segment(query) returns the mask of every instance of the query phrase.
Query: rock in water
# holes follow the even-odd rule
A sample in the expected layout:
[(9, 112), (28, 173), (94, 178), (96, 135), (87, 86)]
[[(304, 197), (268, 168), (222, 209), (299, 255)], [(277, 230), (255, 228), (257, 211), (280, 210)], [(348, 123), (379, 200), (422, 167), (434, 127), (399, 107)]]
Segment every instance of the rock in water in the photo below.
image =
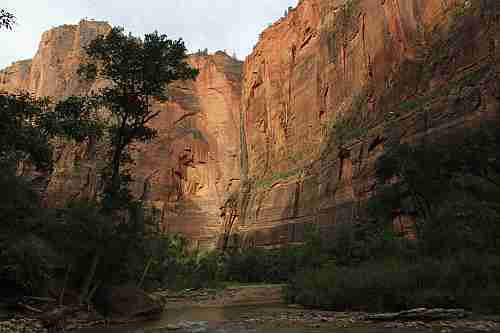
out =
[(457, 319), (466, 317), (468, 314), (465, 310), (461, 309), (443, 309), (439, 308), (433, 309), (422, 308), (413, 309), (394, 313), (385, 313), (368, 315), (367, 319), (371, 320), (382, 321), (407, 320), (405, 321), (416, 320), (427, 321), (440, 320)]

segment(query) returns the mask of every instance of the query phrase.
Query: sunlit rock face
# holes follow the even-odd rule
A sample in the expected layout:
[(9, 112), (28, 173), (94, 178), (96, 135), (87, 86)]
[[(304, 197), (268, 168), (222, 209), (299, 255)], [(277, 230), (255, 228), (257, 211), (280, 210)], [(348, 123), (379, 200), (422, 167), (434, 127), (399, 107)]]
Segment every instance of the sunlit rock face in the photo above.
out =
[(137, 181), (133, 187), (133, 192), (139, 197), (154, 204), (163, 214), (162, 230), (172, 233), (179, 232), (188, 236), (194, 245), (203, 248), (214, 246), (217, 238), (220, 210), (227, 198), (227, 194), (239, 188), (240, 173), (239, 150), (239, 122), (242, 64), (222, 52), (209, 56), (192, 56), (189, 62), (201, 71), (195, 82), (180, 82), (170, 87), (172, 99), (168, 104), (156, 106), (166, 108), (169, 112), (164, 112), (154, 121), (154, 125), (159, 131), (159, 136), (152, 143), (140, 146), (136, 158), (137, 163), (134, 174)]
[[(0, 91), (17, 92), (28, 92), (39, 97), (48, 97), (53, 101), (58, 101), (73, 95), (82, 95), (92, 90), (103, 86), (105, 82), (99, 81), (91, 84), (80, 80), (77, 71), (85, 56), (84, 47), (97, 37), (110, 31), (111, 26), (105, 22), (81, 20), (78, 25), (65, 25), (49, 30), (43, 34), (37, 53), (33, 59), (16, 62), (0, 72)], [(93, 196), (97, 188), (97, 142), (89, 142), (80, 145), (62, 140), (56, 140), (55, 145), (55, 163), (53, 172), (49, 175), (35, 173), (36, 181), (44, 195), (45, 201), (50, 205), (63, 205), (69, 199)], [(30, 176), (33, 176), (32, 170), (29, 170)]]
[[(190, 56), (189, 63), (201, 71), (196, 81), (174, 83), (169, 88), (170, 101), (153, 106), (164, 111), (150, 123), (158, 132), (158, 137), (151, 143), (134, 146), (132, 154), (136, 161), (132, 171), (134, 182), (132, 186), (133, 195), (158, 209), (158, 220), (161, 229), (172, 233), (181, 232), (191, 240), (194, 246), (209, 247), (214, 245), (218, 230), (217, 223), (221, 207), (226, 200), (225, 196), (239, 186), (239, 113), (241, 90), (242, 63), (220, 51), (214, 55)], [(48, 96), (54, 100), (60, 100), (72, 95), (81, 95), (105, 85), (101, 80), (90, 85), (79, 79), (77, 69), (84, 59), (83, 47), (99, 35), (107, 33), (111, 28), (106, 22), (82, 21), (77, 25), (67, 25), (53, 29), (43, 34), (38, 52), (33, 59), (15, 63), (0, 72), (0, 91), (28, 91), (38, 96)], [(107, 158), (108, 144), (92, 140), (81, 145), (65, 141), (56, 141), (55, 167), (51, 175), (46, 175), (44, 185), (44, 196), (48, 205), (59, 206), (72, 199), (95, 197), (101, 187), (99, 173)]]
[(80, 80), (76, 72), (84, 57), (84, 52), (83, 48), (99, 35), (103, 35), (110, 31), (111, 27), (105, 22), (81, 20), (78, 25), (65, 25), (49, 30), (43, 34), (37, 53), (33, 59), (17, 62), (0, 72), (0, 89), (9, 91), (22, 90), (31, 92), (39, 96), (46, 96), (56, 99), (62, 99), (74, 95), (86, 93), (91, 87)]
[[(390, 141), (406, 141), (433, 140), (496, 111), (498, 105), (499, 25), (500, 3), (492, 0), (467, 1), (463, 0), (302, 0), (294, 10), (263, 32), (258, 43), (245, 62), (242, 98), (242, 187), (226, 205), (220, 246), (224, 246), (228, 240), (248, 245), (271, 246), (302, 241), (306, 224), (315, 224), (327, 231), (335, 222), (364, 219), (362, 204), (376, 189), (374, 174), (374, 162)], [(408, 220), (407, 216), (395, 216), (396, 219)]]
[[(295, 9), (263, 32), (252, 53), (243, 64), (221, 52), (208, 56), (191, 56), (189, 62), (201, 72), (196, 82), (176, 82), (169, 88), (170, 102), (154, 105), (164, 110), (152, 123), (159, 135), (152, 143), (134, 146), (133, 195), (158, 210), (159, 229), (169, 233), (182, 232), (198, 247), (238, 245), (276, 246), (303, 241), (305, 226), (315, 224), (323, 228), (325, 236), (336, 222), (368, 219), (362, 205), (377, 189), (374, 174), (374, 162), (392, 141), (412, 142), (444, 140), (448, 133), (497, 113), (500, 95), (498, 75), (500, 71), (500, 3), (494, 0), (301, 0)], [(0, 72), (0, 90), (26, 89), (38, 95), (59, 99), (75, 94), (82, 94), (106, 84), (98, 81), (91, 86), (79, 80), (75, 70), (83, 59), (82, 47), (98, 35), (110, 30), (109, 24), (83, 20), (78, 26), (63, 26), (47, 32), (34, 59), (19, 62)], [(94, 196), (100, 191), (99, 170), (106, 161), (106, 143), (90, 141), (82, 145), (58, 141), (55, 168), (45, 183), (46, 204), (61, 205), (69, 199)], [(395, 215), (395, 224), (402, 229), (411, 229), (411, 217)]]

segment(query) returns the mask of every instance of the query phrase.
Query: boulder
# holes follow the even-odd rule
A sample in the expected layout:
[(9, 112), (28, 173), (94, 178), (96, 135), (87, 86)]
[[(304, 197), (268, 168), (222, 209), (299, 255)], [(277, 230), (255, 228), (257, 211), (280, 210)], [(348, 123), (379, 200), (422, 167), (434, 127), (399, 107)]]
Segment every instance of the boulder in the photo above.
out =
[(158, 299), (148, 294), (139, 288), (132, 286), (120, 286), (118, 287), (111, 287), (100, 291), (96, 297), (96, 304), (99, 310), (104, 314), (113, 317), (131, 317), (148, 316), (160, 313), (163, 311), (163, 303)]

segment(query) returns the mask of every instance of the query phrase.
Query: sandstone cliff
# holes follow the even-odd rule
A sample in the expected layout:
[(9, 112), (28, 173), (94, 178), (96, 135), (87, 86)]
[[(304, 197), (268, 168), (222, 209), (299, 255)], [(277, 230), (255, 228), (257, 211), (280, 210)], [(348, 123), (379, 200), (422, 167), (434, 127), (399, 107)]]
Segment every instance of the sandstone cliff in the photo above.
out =
[(45, 32), (42, 36), (37, 53), (33, 59), (17, 62), (0, 72), (0, 89), (9, 91), (22, 90), (31, 92), (39, 96), (47, 96), (56, 99), (62, 99), (72, 95), (82, 94), (88, 91), (90, 87), (79, 80), (76, 72), (84, 55), (83, 50), (96, 36), (106, 33), (112, 28), (105, 22), (83, 20), (77, 25), (64, 25)]
[[(172, 101), (155, 107), (166, 109), (154, 123), (160, 135), (151, 145), (136, 147), (133, 193), (158, 209), (164, 231), (183, 233), (202, 246), (213, 245), (218, 236), (222, 247), (234, 241), (248, 245), (271, 246), (302, 241), (306, 225), (315, 224), (327, 230), (336, 222), (363, 218), (363, 202), (375, 191), (374, 162), (390, 141), (436, 140), (448, 132), (499, 112), (500, 91), (500, 2), (492, 0), (301, 0), (295, 9), (263, 32), (259, 41), (243, 65), (223, 53), (207, 56), (191, 56), (190, 63), (201, 71), (197, 82), (180, 82), (171, 86)], [(38, 53), (32, 61), (19, 62), (0, 73), (0, 90), (28, 89), (37, 94), (62, 98), (72, 94), (84, 93), (91, 88), (78, 81), (74, 71), (81, 60), (81, 47), (99, 33), (105, 33), (110, 27), (103, 23), (82, 21), (78, 26), (63, 26), (45, 34)], [(55, 170), (46, 189), (52, 204), (60, 204), (72, 197), (93, 195), (99, 188), (97, 173), (102, 146), (94, 141), (80, 146), (60, 142)]]
[(242, 100), (242, 188), (226, 205), (223, 244), (231, 234), (242, 243), (266, 246), (302, 241), (305, 225), (313, 223), (327, 229), (337, 221), (362, 218), (362, 203), (375, 189), (374, 162), (389, 140), (414, 141), (429, 137), (433, 138), (486, 115), (495, 113), (498, 107), (499, 25), (500, 4), (493, 0), (341, 0), (303, 0), (287, 16), (263, 32), (253, 52), (245, 61)]
[[(135, 146), (133, 153), (137, 163), (133, 171), (135, 181), (132, 185), (133, 194), (157, 209), (160, 226), (163, 230), (174, 233), (179, 232), (183, 233), (199, 246), (208, 247), (214, 244), (217, 236), (219, 210), (226, 200), (225, 194), (239, 187), (239, 112), (241, 88), (242, 63), (221, 52), (212, 55), (190, 57), (189, 62), (201, 72), (196, 82), (178, 82), (170, 87), (170, 102), (154, 106), (165, 111), (151, 123), (160, 133), (152, 144)], [(80, 80), (76, 72), (84, 56), (82, 48), (98, 35), (106, 33), (111, 28), (106, 22), (82, 21), (77, 26), (65, 25), (44, 33), (39, 49), (34, 59), (15, 63), (0, 73), (0, 91), (26, 90), (39, 96), (48, 96), (55, 100), (63, 99), (69, 96), (83, 94), (104, 84), (100, 81), (91, 86)], [(62, 205), (69, 199), (94, 196), (100, 186), (98, 172), (103, 163), (105, 143), (92, 141), (82, 145), (62, 141), (57, 143), (55, 170), (46, 178), (45, 193), (48, 204), (57, 206)]]

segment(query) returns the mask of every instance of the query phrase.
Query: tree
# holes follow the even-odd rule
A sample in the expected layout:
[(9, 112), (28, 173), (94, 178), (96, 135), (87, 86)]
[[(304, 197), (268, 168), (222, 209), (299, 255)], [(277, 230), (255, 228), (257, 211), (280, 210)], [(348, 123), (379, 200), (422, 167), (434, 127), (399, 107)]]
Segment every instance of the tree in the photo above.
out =
[[(88, 139), (103, 136), (110, 142), (109, 162), (102, 172), (104, 184), (102, 206), (99, 214), (106, 218), (101, 220), (110, 227), (106, 237), (97, 231), (99, 241), (89, 254), (92, 258), (81, 288), (80, 300), (84, 301), (92, 295), (92, 284), (97, 285), (104, 274), (99, 267), (105, 267), (99, 263), (115, 262), (116, 256), (112, 254), (120, 252), (124, 255), (132, 244), (137, 244), (144, 230), (143, 225), (142, 211), (131, 198), (128, 185), (132, 178), (125, 166), (131, 163), (130, 148), (134, 143), (151, 141), (156, 135), (156, 130), (149, 123), (163, 111), (153, 107), (154, 103), (168, 100), (167, 87), (172, 81), (195, 79), (199, 71), (190, 67), (186, 61), (187, 55), (183, 39), (171, 40), (157, 32), (148, 34), (142, 39), (124, 33), (123, 28), (113, 28), (107, 35), (98, 37), (85, 48), (87, 59), (80, 67), (78, 72), (84, 80), (91, 82), (99, 79), (108, 82), (107, 86), (84, 97), (72, 97), (58, 104), (53, 115), (47, 118), (48, 126), (54, 133), (62, 133), (66, 136), (81, 142)], [(120, 251), (110, 251), (106, 243), (119, 244)]]
[[(153, 102), (167, 100), (166, 88), (172, 81), (194, 79), (199, 72), (186, 62), (186, 48), (182, 39), (172, 40), (165, 35), (156, 32), (145, 35), (144, 39), (125, 34), (123, 28), (113, 28), (107, 35), (98, 37), (86, 48), (87, 60), (78, 70), (83, 79), (91, 81), (98, 79), (107, 80), (110, 84), (88, 97), (92, 102), (88, 103), (74, 97), (60, 105), (59, 113), (66, 121), (77, 113), (66, 111), (70, 109), (76, 110), (80, 109), (89, 110), (95, 107), (103, 108), (109, 113), (109, 120), (100, 129), (110, 138), (111, 148), (110, 163), (105, 173), (104, 204), (110, 211), (115, 209), (128, 200), (128, 189), (127, 184), (131, 179), (130, 175), (123, 171), (123, 165), (131, 161), (129, 150), (130, 145), (136, 142), (146, 142), (155, 138), (156, 130), (149, 126), (150, 122), (160, 114), (161, 110), (153, 108)], [(94, 122), (87, 130), (98, 124)]]
[(28, 94), (0, 94), (0, 188), (5, 189), (0, 192), (0, 285), (15, 286), (13, 292), (19, 287), (32, 293), (44, 283), (52, 272), (52, 265), (48, 262), (52, 255), (50, 248), (34, 231), (42, 227), (45, 214), (40, 207), (40, 198), (32, 183), (16, 174), (20, 169), (21, 162), (40, 171), (50, 171), (52, 167), (52, 147), (50, 143), (51, 136), (42, 125), (42, 120), (45, 114), (50, 111), (48, 100), (36, 98)]
[(3, 9), (0, 9), (0, 29), (3, 28), (5, 28), (9, 30), (12, 30), (16, 22), (16, 17), (11, 13)]
[(500, 206), (498, 199), (500, 192), (500, 175), (497, 154), (500, 143), (495, 135), (496, 123), (486, 121), (477, 128), (460, 130), (443, 138), (438, 142), (409, 145), (405, 144), (397, 144), (386, 151), (376, 162), (376, 174), (380, 185), (377, 195), (370, 200), (370, 215), (381, 220), (391, 220), (393, 211), (413, 215), (416, 219), (416, 225), (420, 243), (425, 251), (434, 254), (443, 253), (447, 255), (460, 250), (471, 249), (477, 251), (500, 251), (497, 240), (500, 234), (500, 227), (498, 223), (500, 216)]
[(49, 108), (49, 100), (45, 98), (37, 98), (25, 93), (20, 94), (0, 94), (0, 169), (4, 169), (16, 170), (19, 161), (29, 161), (38, 169), (49, 170), (52, 165), (52, 147), (49, 142), (51, 135), (43, 125), (43, 119)]

